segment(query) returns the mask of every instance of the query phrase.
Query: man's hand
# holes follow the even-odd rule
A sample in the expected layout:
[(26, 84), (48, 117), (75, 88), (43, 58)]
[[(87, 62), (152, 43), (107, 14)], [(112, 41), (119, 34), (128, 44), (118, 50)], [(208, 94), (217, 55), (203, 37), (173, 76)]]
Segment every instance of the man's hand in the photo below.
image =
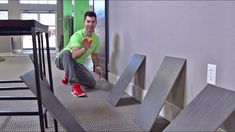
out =
[(95, 73), (99, 76), (99, 80), (101, 78), (103, 74), (102, 69), (101, 67), (96, 67), (95, 69)]
[(91, 47), (92, 40), (90, 40), (90, 37), (85, 37), (83, 41), (84, 47), (86, 51)]

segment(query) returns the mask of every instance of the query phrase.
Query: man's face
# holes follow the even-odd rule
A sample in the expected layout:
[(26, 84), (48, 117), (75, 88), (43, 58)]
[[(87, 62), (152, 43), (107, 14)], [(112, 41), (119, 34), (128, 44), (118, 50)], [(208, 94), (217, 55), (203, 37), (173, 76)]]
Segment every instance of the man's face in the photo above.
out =
[(91, 33), (95, 31), (94, 30), (96, 26), (97, 22), (96, 23), (96, 19), (97, 18), (93, 17), (86, 16), (85, 20), (84, 21), (84, 25), (87, 32), (87, 33)]

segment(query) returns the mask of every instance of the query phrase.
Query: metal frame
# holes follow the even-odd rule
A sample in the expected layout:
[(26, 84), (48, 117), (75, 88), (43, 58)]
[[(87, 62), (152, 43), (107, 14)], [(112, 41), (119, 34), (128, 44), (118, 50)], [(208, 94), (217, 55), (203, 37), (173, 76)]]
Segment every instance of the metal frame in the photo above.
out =
[[(41, 95), (40, 78), (42, 78), (46, 74), (44, 50), (43, 41), (43, 34), (45, 34), (46, 42), (47, 59), (48, 63), (48, 72), (51, 91), (53, 92), (53, 83), (51, 65), (49, 44), (48, 31), (48, 26), (43, 25), (40, 23), (34, 20), (17, 20), (11, 19), (13, 20), (0, 20), (0, 36), (17, 35), (32, 35), (33, 49), (34, 70), (35, 72), (36, 89), (37, 97), (3, 97), (0, 99), (5, 100), (35, 100), (36, 98), (38, 105), (38, 112), (23, 111), (2, 111), (0, 112), (0, 116), (6, 116), (12, 115), (10, 116), (21, 115), (30, 115), (34, 116), (37, 115), (39, 116), (40, 126), (41, 131), (43, 132), (45, 131), (44, 122), (45, 120), (45, 124), (48, 128), (47, 124), (46, 109), (43, 108), (41, 100)], [(26, 88), (8, 87), (2, 87), (0, 90), (21, 90)], [(17, 80), (2, 80), (4, 81), (0, 81), (0, 83), (20, 83), (23, 81)], [(54, 120), (55, 131), (58, 131), (58, 127), (57, 122), (58, 121)]]
[(235, 91), (234, 91), (213, 85), (209, 84), (207, 84), (203, 89), (177, 116), (163, 131), (165, 132), (174, 131), (192, 131), (196, 132), (203, 131), (215, 131), (224, 123), (230, 124), (230, 126), (227, 126), (226, 131), (235, 131), (234, 126), (235, 122), (234, 120), (235, 104), (234, 99), (235, 101)]
[(185, 68), (186, 63), (186, 59), (167, 56), (165, 56), (162, 63), (155, 76), (153, 81), (146, 94), (145, 97), (136, 113), (134, 119), (135, 123), (141, 127), (144, 131), (151, 131), (154, 124), (157, 120), (157, 118), (170, 92), (173, 88), (174, 84), (176, 84), (180, 75), (180, 74)]
[(124, 93), (126, 89), (129, 84), (129, 83), (136, 73), (137, 73), (138, 69), (144, 66), (145, 68), (146, 59), (145, 55), (135, 54), (134, 54), (131, 60), (124, 71), (123, 72), (120, 77), (116, 84), (113, 86), (112, 90), (109, 95), (107, 100), (110, 101), (108, 102), (114, 106), (117, 106), (119, 101)]
[[(52, 92), (50, 89), (50, 86), (45, 76), (46, 75), (43, 75), (44, 77), (40, 79), (41, 91), (42, 100), (41, 100), (43, 104), (55, 119), (59, 121), (61, 125), (65, 128), (66, 131), (72, 132), (77, 131), (81, 132), (85, 131), (76, 119), (74, 118), (72, 114), (71, 115), (63, 105)], [(22, 79), (32, 92), (35, 96), (37, 94), (35, 78), (35, 75), (33, 70), (32, 70), (19, 77)]]
[(105, 78), (108, 82), (108, 75), (109, 69), (108, 71), (109, 57), (109, 0), (105, 0), (105, 48), (106, 46), (105, 51), (105, 61), (106, 59), (105, 64), (105, 70), (106, 74), (105, 77), (107, 78)]

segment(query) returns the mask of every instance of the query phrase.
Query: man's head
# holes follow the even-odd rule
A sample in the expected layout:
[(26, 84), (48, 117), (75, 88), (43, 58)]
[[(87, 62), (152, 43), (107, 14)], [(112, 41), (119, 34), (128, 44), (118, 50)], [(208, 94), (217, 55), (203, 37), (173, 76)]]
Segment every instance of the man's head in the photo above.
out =
[(92, 11), (87, 11), (86, 13), (85, 11), (84, 18), (84, 22), (86, 18), (87, 17), (95, 17), (95, 20), (97, 18), (96, 13)]
[(95, 12), (91, 11), (87, 11), (84, 15), (84, 24), (87, 35), (91, 35), (95, 28), (97, 23), (97, 17)]

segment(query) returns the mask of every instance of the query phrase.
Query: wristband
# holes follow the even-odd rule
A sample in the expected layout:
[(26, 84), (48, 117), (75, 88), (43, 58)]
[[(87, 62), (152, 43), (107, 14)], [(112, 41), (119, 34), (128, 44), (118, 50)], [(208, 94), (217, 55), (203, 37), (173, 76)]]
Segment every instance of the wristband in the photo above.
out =
[(99, 68), (102, 69), (100, 68), (102, 67), (98, 66), (94, 69)]

